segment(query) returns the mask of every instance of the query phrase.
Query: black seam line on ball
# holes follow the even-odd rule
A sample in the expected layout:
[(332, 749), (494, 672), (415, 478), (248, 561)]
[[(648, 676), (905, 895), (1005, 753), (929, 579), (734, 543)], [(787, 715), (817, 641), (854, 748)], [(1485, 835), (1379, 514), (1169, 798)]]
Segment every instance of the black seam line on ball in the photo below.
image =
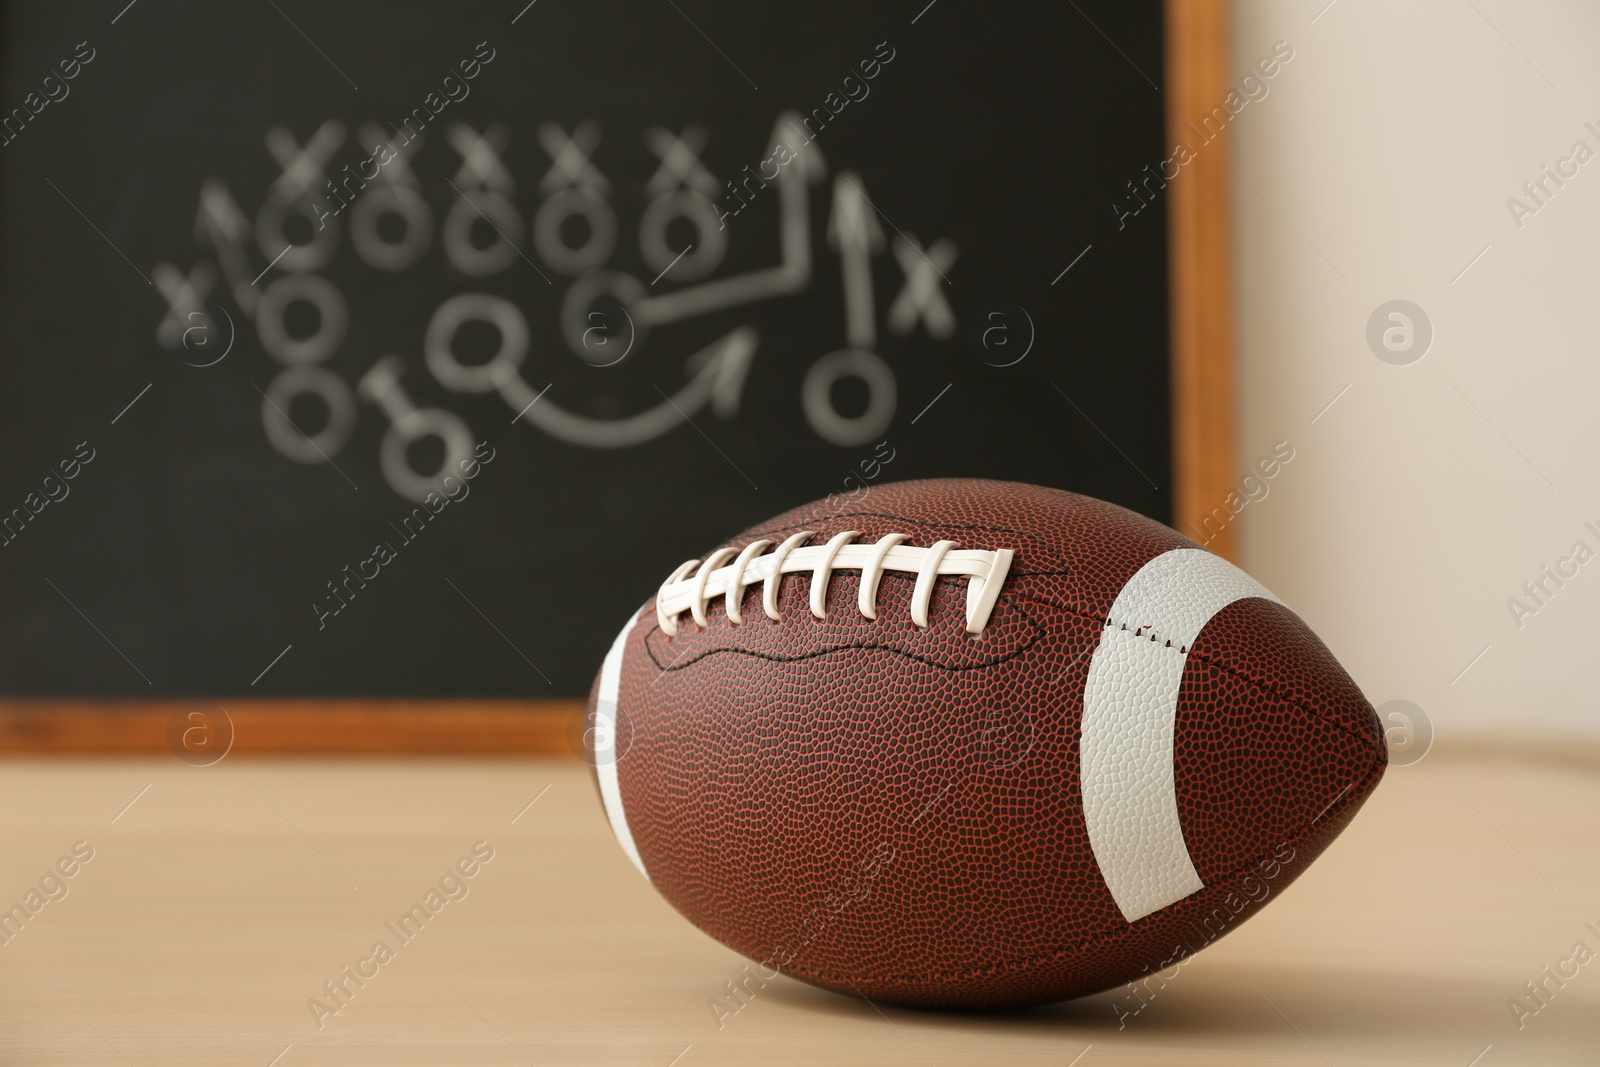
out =
[[(1002, 594), (996, 605), (1009, 604), (1018, 610), (1034, 629), (1034, 638), (1008, 655), (979, 664), (955, 667), (880, 644), (869, 642), (838, 646), (794, 656), (774, 656), (743, 649), (723, 647), (709, 649), (689, 660), (674, 660), (674, 666), (663, 666), (650, 648), (648, 638), (660, 628), (654, 624), (646, 633), (645, 648), (659, 671), (681, 670), (701, 661), (708, 656), (725, 652), (748, 656), (769, 662), (797, 662), (836, 652), (857, 649), (879, 649), (913, 661), (948, 671), (967, 671), (994, 666), (1008, 661), (1037, 644), (1044, 632), (1043, 626), (1021, 606), (1022, 599), (1041, 599), (1020, 590), (1020, 596)], [(1236, 679), (1268, 698), (1287, 704), (1328, 724), (1358, 741), (1371, 745), (1373, 738), (1348, 726), (1338, 719), (1292, 694), (1282, 692), (1270, 683), (1254, 679), (1234, 668), (1205, 655), (1181, 648), (1181, 653)], [(1109, 615), (1093, 615), (1068, 605), (1059, 605), (1044, 599), (1061, 613), (1093, 623), (1102, 630), (1113, 623)], [(937, 582), (955, 584), (962, 576), (944, 575)], [(910, 580), (908, 576), (886, 574), (883, 579)], [(806, 611), (805, 618), (813, 618)]]
[[(1013, 594), (1056, 608), (1060, 611), (1103, 623), (1108, 618), (1109, 606), (1105, 612), (1097, 614), (1090, 608), (1049, 591), (1051, 583), (1030, 583), (1031, 587), (1027, 589), (1014, 589)], [(1082, 578), (1081, 570), (1046, 571), (1034, 570), (1017, 570), (1014, 566), (1007, 576), (1008, 584), (1012, 579), (1052, 577)]]
[[(1363, 743), (1372, 744), (1376, 738), (1370, 731), (1361, 731), (1349, 726), (1338, 718), (1290, 693), (1284, 692), (1271, 681), (1252, 678), (1233, 667), (1203, 653), (1196, 653), (1192, 647), (1174, 646), (1169, 642), (1166, 646), (1242, 682), (1262, 695), (1280, 703), (1290, 705), (1302, 713), (1316, 718)], [(1095, 616), (1038, 594), (1019, 592), (1017, 598), (1003, 598), (1020, 606), (1020, 601), (1025, 599), (1048, 605), (1057, 611), (1096, 624), (1102, 631), (1115, 623), (1109, 616)], [(1127, 624), (1123, 623), (1120, 629), (1127, 630)], [(1298, 616), (1286, 608), (1298, 621)], [(1381, 729), (1376, 736), (1381, 737)]]
[[(820, 979), (837, 983), (897, 984), (902, 985), (972, 979), (1026, 970), (1041, 964), (1072, 958), (1130, 936), (1145, 922), (1168, 909), (1210, 892), (1232, 888), (1265, 860), (1275, 857), (1275, 847), (1273, 852), (1264, 853), (1238, 866), (1195, 893), (1173, 902), (1158, 912), (1097, 936), (1085, 939), (1074, 946), (1019, 960), (1005, 960), (979, 968), (943, 974), (917, 974), (863, 977), (859, 975), (849, 976), (817, 971), (793, 971), (794, 976)], [(1338, 816), (1342, 816), (1352, 807), (1363, 803), (1382, 766), (1375, 764), (1361, 784), (1367, 788), (1347, 791), (1348, 799), (1337, 809)], [(1318, 818), (1301, 826), (1298, 831), (1285, 836), (1285, 843), (1300, 843), (1320, 823), (1328, 820), (1330, 812), (1324, 811)], [(1239, 923), (1234, 923), (1223, 935), (1236, 929)]]
[(1306, 703), (1296, 695), (1279, 691), (1272, 683), (1251, 678), (1232, 667), (1203, 655), (1191, 651), (1186, 654), (1189, 658), (1198, 660), (1203, 664), (1240, 681), (1278, 702), (1292, 706), (1304, 714), (1311, 715), (1363, 744), (1371, 744), (1373, 738), (1348, 726), (1337, 718), (1323, 711), (1315, 705)]
[[(942, 670), (956, 672), (985, 669), (1010, 661), (1038, 644), (1044, 633), (1044, 628), (1030, 615), (1019, 607), (1018, 611), (1033, 629), (1032, 637), (1011, 652), (994, 659), (964, 666), (954, 666), (883, 644), (872, 642), (845, 644), (789, 656), (772, 655), (751, 650), (723, 646), (711, 647), (689, 659), (674, 659), (670, 665), (663, 666), (650, 645), (650, 637), (659, 632), (659, 625), (654, 625), (645, 633), (644, 647), (652, 662), (662, 673), (683, 670), (714, 655), (731, 654), (777, 663), (799, 662), (840, 652), (867, 650), (883, 651), (916, 662)], [(1011, 599), (1002, 595), (1000, 602), (1007, 602)]]

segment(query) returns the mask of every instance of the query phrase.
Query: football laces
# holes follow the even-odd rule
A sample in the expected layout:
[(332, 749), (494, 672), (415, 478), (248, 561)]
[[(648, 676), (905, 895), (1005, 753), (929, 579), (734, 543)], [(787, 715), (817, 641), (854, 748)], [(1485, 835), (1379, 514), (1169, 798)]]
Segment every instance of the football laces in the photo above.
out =
[(909, 612), (914, 625), (925, 630), (935, 582), (942, 576), (967, 577), (966, 633), (981, 634), (989, 619), (1014, 556), (1013, 549), (962, 549), (956, 541), (940, 540), (926, 548), (905, 544), (910, 535), (892, 532), (871, 543), (853, 543), (860, 531), (842, 531), (822, 545), (802, 545), (814, 532), (801, 530), (779, 543), (761, 538), (743, 547), (718, 549), (703, 561), (691, 558), (672, 572), (657, 592), (656, 603), (658, 625), (667, 636), (677, 635), (679, 615), (688, 610), (698, 627), (707, 626), (707, 602), (723, 596), (729, 621), (734, 626), (744, 623), (741, 606), (747, 586), (764, 583), (762, 604), (765, 615), (774, 622), (783, 620), (777, 604), (783, 575), (794, 573), (811, 573), (809, 610), (816, 619), (826, 619), (826, 594), (831, 577), (835, 571), (861, 571), (857, 608), (866, 619), (877, 619), (876, 594), (883, 574), (890, 571), (916, 575)]

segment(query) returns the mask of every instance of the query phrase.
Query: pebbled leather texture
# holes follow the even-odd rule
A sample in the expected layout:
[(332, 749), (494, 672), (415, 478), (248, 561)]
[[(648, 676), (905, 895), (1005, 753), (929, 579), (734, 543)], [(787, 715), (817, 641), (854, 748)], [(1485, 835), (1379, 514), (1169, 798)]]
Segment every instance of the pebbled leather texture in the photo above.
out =
[(812, 545), (853, 529), (867, 542), (898, 531), (919, 547), (950, 538), (965, 548), (1012, 549), (1017, 554), (984, 634), (964, 633), (965, 578), (939, 578), (925, 631), (909, 622), (912, 576), (885, 575), (872, 621), (858, 613), (856, 573), (833, 574), (824, 621), (810, 614), (808, 573), (783, 579), (778, 623), (762, 614), (759, 585), (745, 591), (743, 625), (731, 626), (719, 597), (702, 631), (685, 614), (673, 639), (659, 631), (652, 602), (642, 607), (623, 645), (615, 710), (619, 739), (614, 783), (632, 840), (652, 884), (700, 929), (764, 966), (827, 988), (894, 1004), (971, 1009), (1043, 1003), (1092, 993), (1161, 970), (1227, 932), (1287, 886), (1345, 825), (1376, 785), (1387, 763), (1381, 727), (1359, 690), (1298, 616), (1272, 600), (1248, 598), (1221, 607), (1183, 652), (1171, 741), (1171, 785), (1184, 845), (1202, 888), (1130, 923), (1107, 888), (1085, 822), (1080, 766), (1084, 685), (1119, 591), (1152, 558), (1196, 545), (1156, 522), (1092, 498), (1026, 485), (969, 479), (884, 484), (836, 515), (809, 504), (726, 541), (728, 547), (813, 529)]

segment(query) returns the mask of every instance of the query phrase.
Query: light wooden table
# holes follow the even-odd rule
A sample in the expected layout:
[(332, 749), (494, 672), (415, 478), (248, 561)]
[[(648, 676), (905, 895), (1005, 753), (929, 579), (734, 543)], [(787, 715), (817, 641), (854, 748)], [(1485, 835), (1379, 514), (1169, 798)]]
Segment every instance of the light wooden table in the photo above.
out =
[[(877, 1008), (779, 978), (719, 1028), (708, 1005), (742, 961), (682, 921), (632, 869), (610, 836), (583, 766), (550, 761), (400, 762), (229, 759), (201, 770), (170, 760), (0, 762), (0, 905), (19, 899), (79, 840), (95, 854), (0, 952), (0, 1064), (247, 1067), (374, 1064), (589, 1064), (696, 1067), (705, 1064), (1304, 1064), (1600, 1064), (1600, 960), (1581, 969), (1519, 1032), (1506, 1003), (1581, 940), (1600, 952), (1600, 862), (1600, 773), (1581, 767), (1435, 753), (1414, 767), (1395, 768), (1351, 829), (1280, 901), (1199, 956), (1121, 1030), (1109, 995), (1005, 1017), (941, 1015)], [(408, 945), (385, 930), (479, 840), (495, 853)], [(320, 1029), (306, 1003), (382, 937), (398, 950)]]

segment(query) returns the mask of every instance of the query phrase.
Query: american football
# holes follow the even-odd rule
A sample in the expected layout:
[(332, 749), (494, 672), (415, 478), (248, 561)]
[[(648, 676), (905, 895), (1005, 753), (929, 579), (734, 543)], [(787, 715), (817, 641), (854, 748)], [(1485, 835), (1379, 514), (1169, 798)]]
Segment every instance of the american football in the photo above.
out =
[(609, 823), (629, 860), (676, 909), (705, 932), (752, 960), (763, 979), (782, 973), (841, 993), (909, 1006), (967, 1009), (1031, 1005), (1082, 996), (1173, 966), (1233, 929), (1287, 887), (1351, 820), (1388, 764), (1381, 724), (1360, 690), (1309, 628), (1271, 592), (1236, 567), (1161, 524), (1101, 500), (1035, 486), (963, 478), (877, 486), (852, 506), (810, 504), (779, 516), (678, 567), (616, 637), (590, 693), (595, 775)]

